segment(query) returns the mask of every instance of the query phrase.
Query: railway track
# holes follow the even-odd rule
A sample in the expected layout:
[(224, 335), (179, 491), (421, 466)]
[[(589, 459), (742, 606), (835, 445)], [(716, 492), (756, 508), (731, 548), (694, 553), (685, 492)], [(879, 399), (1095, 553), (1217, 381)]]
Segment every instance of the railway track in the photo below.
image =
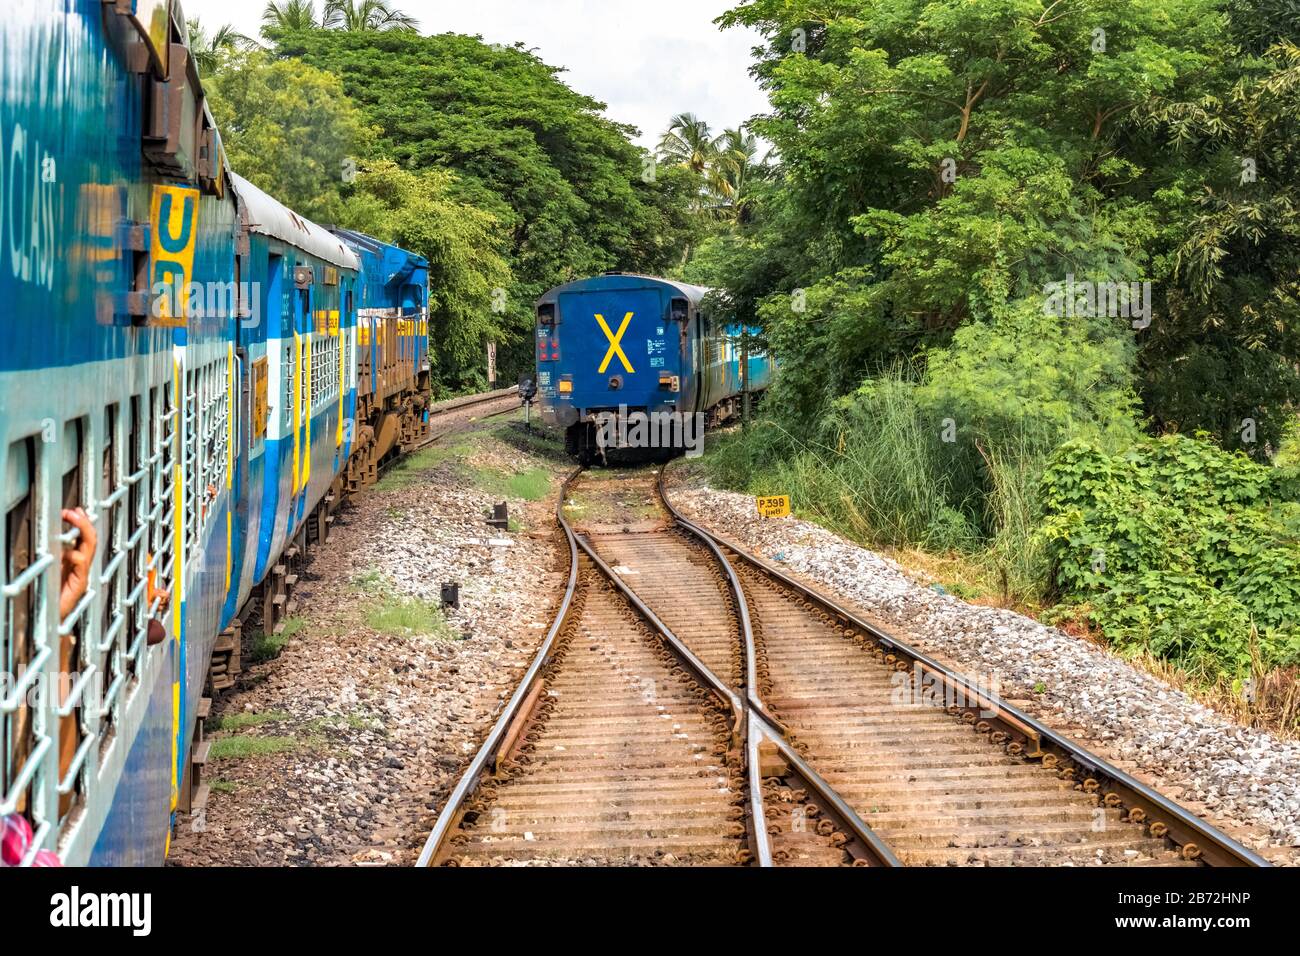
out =
[[(685, 647), (619, 579), (619, 575), (572, 532), (561, 500), (556, 513), (569, 549), (569, 578), (559, 612), (533, 662), (438, 818), (417, 865), (769, 865), (775, 860), (831, 863), (886, 862), (869, 832), (787, 746), (701, 658)], [(741, 632), (719, 635), (716, 659), (740, 660)], [(793, 811), (807, 824), (769, 837), (767, 819)], [(762, 766), (796, 764), (778, 780), (762, 781)]]
[(1182, 808), (939, 664), (675, 511), (662, 490), (662, 472), (575, 472), (565, 486), (557, 516), (571, 551), (570, 585), (560, 612), (533, 667), (443, 810), (420, 863), (610, 862), (747, 863), (786, 865), (969, 865), (1262, 866), (1267, 862)]
[(473, 420), (494, 417), (512, 412), (520, 407), (517, 385), (508, 388), (451, 399), (431, 405), (429, 409), (430, 435), (410, 451), (422, 450)]
[(378, 464), (376, 477), (385, 475), (412, 455), (428, 448), (450, 435), (463, 430), (475, 422), (511, 413), (520, 407), (517, 385), (508, 388), (451, 399), (431, 405), (429, 409), (429, 434), (418, 441), (395, 449)]

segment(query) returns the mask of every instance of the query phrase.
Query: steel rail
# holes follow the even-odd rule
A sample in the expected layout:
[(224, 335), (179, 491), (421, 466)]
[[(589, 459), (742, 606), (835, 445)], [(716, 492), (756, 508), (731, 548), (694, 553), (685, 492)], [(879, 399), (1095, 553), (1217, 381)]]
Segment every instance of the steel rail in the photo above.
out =
[[(1011, 741), (1009, 751), (1016, 755), (1042, 760), (1046, 767), (1057, 768), (1071, 776), (1084, 773), (1083, 789), (1104, 792), (1103, 801), (1109, 807), (1126, 807), (1130, 823), (1152, 822), (1152, 836), (1166, 837), (1178, 847), (1184, 858), (1216, 866), (1270, 867), (1272, 863), (1166, 797), (963, 676), (860, 617), (821, 592), (798, 581), (730, 539), (689, 521), (673, 506), (664, 486), (668, 465), (661, 468), (656, 485), (661, 500), (675, 522), (698, 537), (720, 557), (736, 592), (740, 593), (739, 582), (723, 548), (756, 570), (843, 622), (868, 635), (886, 654), (886, 662), (896, 666), (900, 658), (934, 677), (942, 686), (958, 691), (965, 704), (957, 704), (969, 724), (987, 720)], [(1060, 767), (1062, 759), (1074, 767)]]
[[(672, 634), (645, 604), (623, 583), (619, 577), (572, 528), (564, 514), (564, 507), (571, 486), (585, 469), (580, 467), (568, 476), (562, 486), (556, 509), (556, 519), (565, 536), (570, 555), (570, 571), (565, 593), (559, 610), (531, 665), (443, 807), (415, 865), (422, 868), (431, 866), (462, 819), (466, 802), (476, 789), (504, 746), (509, 746), (507, 734), (535, 703), (534, 690), (551, 653), (556, 638), (566, 623), (577, 587), (579, 546), (598, 569), (663, 639), (665, 644), (732, 715), (732, 746), (742, 746), (747, 738), (745, 730), (746, 709), (742, 701)], [(750, 782), (747, 796), (750, 806), (752, 848), (760, 866), (772, 866), (772, 853), (764, 819), (761, 788), (753, 782), (758, 768), (756, 762), (749, 768)]]
[(760, 743), (768, 742), (802, 783), (821, 811), (829, 815), (848, 840), (844, 848), (853, 858), (869, 865), (892, 867), (902, 865), (887, 845), (834, 789), (831, 785), (806, 763), (789, 742), (784, 727), (770, 715), (753, 689), (756, 685), (755, 649), (747, 604), (738, 580), (719, 552), (715, 551), (734, 586), (746, 666), (746, 692), (744, 700), (704, 664), (671, 629), (599, 555), (586, 537), (579, 534), (576, 541), (598, 569), (660, 635), (673, 652), (694, 671), (699, 679), (727, 701), (739, 727), (743, 725), (747, 768), (749, 776), (751, 829), (760, 866), (770, 866), (772, 858), (762, 791)]
[(753, 849), (761, 867), (772, 866), (772, 854), (769, 836), (766, 828), (761, 785), (758, 777), (757, 745), (749, 732), (753, 717), (747, 718), (747, 708), (739, 696), (710, 670), (666, 625), (598, 554), (583, 535), (576, 535), (577, 543), (600, 572), (623, 596), (659, 635), (671, 652), (693, 672), (696, 679), (715, 694), (732, 714), (732, 745), (745, 748), (746, 757), (745, 764), (749, 784), (748, 791)]
[(430, 405), (429, 411), (432, 416), (454, 411), (518, 394), (518, 386), (512, 386), (507, 388), (448, 399)]
[[(876, 866), (897, 867), (903, 864), (885, 842), (834, 789), (832, 785), (819, 775), (789, 743), (787, 727), (770, 713), (758, 693), (757, 658), (748, 603), (734, 569), (714, 542), (699, 528), (684, 518), (671, 505), (664, 491), (663, 482), (667, 470), (665, 466), (659, 470), (655, 485), (657, 493), (675, 522), (694, 534), (713, 555), (726, 575), (737, 609), (737, 616), (741, 627), (746, 673), (745, 696), (752, 730), (749, 743), (753, 756), (757, 756), (759, 735), (768, 740), (790, 769), (804, 781), (806, 789), (815, 796), (818, 805), (835, 819), (839, 830), (851, 838), (845, 848), (854, 858)], [(655, 626), (679, 643), (666, 626), (649, 612)], [(619, 585), (631, 596), (631, 591), (619, 581)], [(759, 764), (754, 760), (755, 774)], [(632, 600), (640, 602), (633, 594)]]
[[(428, 424), (432, 427), (435, 419), (481, 405), (487, 405), (518, 393), (518, 386), (508, 389), (450, 400), (430, 407)], [(455, 428), (450, 428), (444, 431), (432, 433), (408, 452), (394, 458), (393, 463), (402, 459), (405, 455), (424, 450), (453, 432)], [(519, 406), (512, 405), (506, 408), (483, 415), (482, 419), (494, 418), (514, 412)]]
[(570, 611), (577, 585), (579, 565), (575, 536), (562, 511), (569, 487), (581, 472), (580, 467), (568, 476), (562, 486), (556, 509), (556, 516), (568, 545), (570, 562), (568, 580), (561, 604), (553, 622), (527, 671), (442, 809), (416, 863), (416, 867), (429, 867), (444, 843), (459, 823), (463, 815), (466, 800), (477, 788), (486, 770), (493, 761), (502, 742), (536, 683)]

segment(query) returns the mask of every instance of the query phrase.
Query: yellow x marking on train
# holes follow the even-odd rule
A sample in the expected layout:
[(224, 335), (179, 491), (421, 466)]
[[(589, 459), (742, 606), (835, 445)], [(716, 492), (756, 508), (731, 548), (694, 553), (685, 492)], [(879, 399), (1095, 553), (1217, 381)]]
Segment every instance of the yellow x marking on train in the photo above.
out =
[(604, 374), (613, 356), (617, 355), (626, 372), (630, 374), (634, 371), (621, 347), (621, 340), (633, 316), (634, 312), (628, 312), (622, 322), (616, 334), (612, 333), (602, 314), (596, 314), (595, 318), (609, 341), (610, 345), (598, 370), (598, 374)]

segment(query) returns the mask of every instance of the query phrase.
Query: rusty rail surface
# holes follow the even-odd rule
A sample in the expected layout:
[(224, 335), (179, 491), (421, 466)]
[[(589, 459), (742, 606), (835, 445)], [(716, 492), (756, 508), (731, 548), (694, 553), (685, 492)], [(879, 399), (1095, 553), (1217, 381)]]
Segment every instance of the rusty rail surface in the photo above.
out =
[[(1161, 865), (1270, 866), (1266, 860), (1194, 814), (983, 688), (742, 548), (738, 543), (692, 522), (673, 507), (663, 487), (666, 466), (655, 481), (656, 496), (675, 524), (714, 556), (725, 572), (747, 635), (747, 692), (751, 710), (783, 729), (798, 721), (793, 738), (811, 743), (809, 761), (836, 767), (840, 790), (866, 767), (836, 750), (835, 742), (880, 747), (872, 759), (898, 759), (903, 769), (914, 752), (919, 759), (907, 785), (874, 783), (860, 788), (863, 794), (897, 793), (896, 812), (867, 813), (867, 819), (884, 819), (891, 848), (906, 863), (948, 863), (970, 861), (1013, 863), (1051, 862), (1083, 854), (1081, 862)], [(861, 684), (872, 679), (871, 670), (888, 675), (892, 687), (914, 681), (931, 690), (944, 705), (895, 710), (875, 723), (840, 729), (830, 726), (838, 715), (823, 699), (842, 692), (845, 679)], [(922, 824), (945, 820), (964, 821), (986, 840), (1012, 836), (1010, 847), (981, 845), (946, 847), (958, 833), (928, 832)], [(1027, 813), (1039, 814), (1043, 833), (1057, 832), (1061, 841), (1016, 842), (1017, 822)], [(980, 781), (966, 776), (986, 771), (990, 784), (1019, 775), (1038, 796), (1031, 802), (1010, 785), (981, 794)], [(955, 750), (935, 711), (963, 726), (979, 743)], [(803, 699), (791, 689), (800, 682), (829, 681)], [(934, 787), (928, 804), (919, 800), (913, 789), (929, 783)], [(757, 628), (749, 621), (753, 608), (746, 592), (760, 600)], [(1000, 798), (1012, 820), (1000, 820), (991, 805)], [(966, 788), (984, 798), (969, 805), (961, 792)], [(932, 779), (957, 770), (947, 785)], [(1054, 801), (1048, 779), (1055, 780), (1060, 801)], [(793, 654), (787, 634), (801, 641)], [(890, 739), (900, 726), (903, 739)], [(771, 707), (764, 696), (782, 701)]]
[(476, 405), (495, 401), (513, 395), (518, 395), (518, 385), (506, 388), (448, 399), (430, 405), (429, 411), (431, 416), (458, 410)]
[[(444, 806), (418, 860), (418, 866), (483, 862), (671, 862), (769, 865), (772, 856), (765, 828), (752, 828), (764, 815), (754, 804), (762, 795), (746, 782), (743, 745), (747, 735), (743, 703), (681, 644), (653, 627), (653, 612), (621, 589), (616, 575), (576, 537), (564, 513), (565, 500), (581, 469), (564, 481), (555, 516), (569, 551), (569, 578), (560, 608), (531, 665)], [(627, 682), (651, 684), (652, 694), (629, 700)]]
[(460, 821), (465, 800), (478, 785), (481, 777), (495, 762), (495, 758), (513, 721), (533, 689), (556, 638), (568, 615), (577, 585), (578, 575), (577, 543), (562, 513), (564, 497), (570, 484), (580, 474), (580, 469), (571, 474), (563, 484), (556, 516), (564, 532), (570, 558), (570, 566), (566, 587), (558, 612), (526, 673), (445, 804), (417, 861), (417, 867), (427, 867), (450, 833)]

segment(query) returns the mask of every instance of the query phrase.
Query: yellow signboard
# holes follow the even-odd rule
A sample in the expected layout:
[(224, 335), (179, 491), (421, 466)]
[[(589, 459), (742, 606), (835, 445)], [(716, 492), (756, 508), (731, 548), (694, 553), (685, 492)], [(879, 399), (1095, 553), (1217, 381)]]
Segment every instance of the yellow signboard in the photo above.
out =
[(268, 358), (264, 356), (254, 361), (251, 366), (252, 390), (252, 432), (251, 441), (256, 442), (264, 437), (269, 416), (268, 389)]
[(787, 494), (782, 496), (760, 496), (755, 498), (759, 515), (765, 518), (776, 518), (789, 516), (791, 512), (790, 498)]
[(158, 185), (153, 190), (151, 210), (153, 227), (152, 248), (153, 269), (151, 291), (156, 296), (153, 307), (155, 324), (167, 326), (185, 326), (187, 321), (186, 305), (189, 299), (197, 234), (200, 192), (196, 189)]

